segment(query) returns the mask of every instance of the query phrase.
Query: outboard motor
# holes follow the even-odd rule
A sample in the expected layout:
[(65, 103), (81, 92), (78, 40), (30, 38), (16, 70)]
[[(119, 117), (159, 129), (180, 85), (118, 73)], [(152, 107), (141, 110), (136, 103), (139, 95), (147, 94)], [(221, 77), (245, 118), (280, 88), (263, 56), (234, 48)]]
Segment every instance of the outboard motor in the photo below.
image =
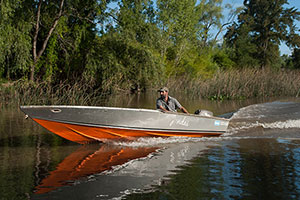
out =
[(202, 110), (198, 109), (199, 110), (196, 110), (194, 114), (196, 115), (205, 116), (212, 117), (213, 115), (214, 114), (210, 111), (206, 110)]

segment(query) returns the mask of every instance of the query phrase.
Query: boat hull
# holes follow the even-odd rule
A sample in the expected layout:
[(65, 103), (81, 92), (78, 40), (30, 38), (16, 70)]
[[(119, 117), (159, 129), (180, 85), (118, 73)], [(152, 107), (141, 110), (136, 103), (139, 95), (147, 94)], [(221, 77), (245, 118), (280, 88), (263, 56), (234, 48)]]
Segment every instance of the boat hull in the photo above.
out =
[(209, 117), (194, 115), (190, 115), (175, 113), (164, 113), (157, 110), (104, 107), (74, 106), (22, 106), (21, 110), (35, 121), (50, 131), (69, 140), (79, 143), (87, 143), (95, 140), (102, 141), (109, 139), (117, 139), (124, 138), (129, 139), (137, 137), (160, 136), (184, 136), (189, 137), (218, 136), (226, 132), (229, 121), (228, 119), (213, 117)]

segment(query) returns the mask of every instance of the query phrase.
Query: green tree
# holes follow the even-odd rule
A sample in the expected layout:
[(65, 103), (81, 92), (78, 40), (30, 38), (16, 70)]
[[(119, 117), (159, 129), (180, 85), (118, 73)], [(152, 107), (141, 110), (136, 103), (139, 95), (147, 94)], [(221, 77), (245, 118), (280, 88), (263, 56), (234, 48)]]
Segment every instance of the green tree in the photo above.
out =
[[(296, 8), (284, 8), (283, 5), (288, 3), (287, 0), (276, 0), (272, 1), (264, 0), (245, 0), (244, 3), (245, 9), (238, 15), (238, 23), (233, 24), (228, 30), (225, 36), (228, 45), (236, 50), (235, 56), (237, 57), (245, 55), (249, 61), (247, 65), (253, 66), (257, 59), (260, 67), (267, 67), (276, 65), (280, 59), (279, 46), (282, 41), (286, 41), (290, 46), (295, 45), (296, 40), (290, 37), (295, 34), (296, 28), (294, 24), (295, 20), (299, 19), (299, 13)], [(236, 58), (238, 65), (246, 65), (242, 63)]]
[(196, 12), (199, 17), (198, 20), (197, 32), (197, 36), (200, 40), (201, 42), (201, 46), (205, 47), (209, 45), (209, 41), (217, 42), (216, 41), (217, 33), (216, 35), (211, 33), (212, 28), (220, 29), (222, 28), (222, 24), (221, 19), (225, 17), (223, 15), (222, 13), (223, 9), (222, 4), (222, 0), (212, 0), (206, 1), (208, 0), (202, 0), (197, 7), (197, 11)]
[(102, 35), (96, 36), (95, 40), (95, 44), (88, 56), (88, 60), (89, 60), (85, 74), (89, 79), (93, 79), (100, 88), (106, 92), (112, 92), (118, 90), (130, 90), (134, 91), (139, 90), (144, 90), (151, 84), (159, 81), (159, 77), (164, 77), (163, 62), (156, 48), (158, 47), (157, 39), (159, 31), (154, 22), (154, 11), (153, 2), (148, 0), (122, 0), (118, 2), (118, 9), (107, 14), (112, 17), (115, 26), (110, 25)]
[[(56, 8), (56, 2), (49, 2), (49, 4), (46, 2), (43, 4), (43, 0), (39, 0), (34, 8), (36, 7), (36, 12), (35, 10), (36, 15), (35, 17), (36, 19), (34, 27), (34, 30), (32, 42), (32, 49), (33, 61), (30, 72), (30, 80), (33, 81), (34, 79), (34, 75), (36, 66), (40, 58), (44, 52), (48, 44), (48, 42), (60, 19), (63, 15), (64, 5), (65, 1), (61, 0), (58, 5), (58, 8), (56, 12), (52, 10)], [(42, 14), (45, 13), (46, 17), (49, 17), (50, 19), (54, 18), (52, 22), (50, 24), (46, 23), (45, 23), (48, 30), (47, 31), (44, 38), (39, 40), (41, 44), (40, 43), (40, 47), (38, 50), (38, 38), (40, 30), (41, 18), (41, 14)], [(42, 11), (42, 5), (48, 5), (50, 6), (49, 7), (45, 7)], [(48, 15), (51, 13), (54, 12), (55, 16), (52, 17)], [(43, 12), (43, 10), (47, 11), (48, 9), (48, 12)]]
[[(227, 42), (233, 49), (231, 56), (232, 60), (234, 60), (240, 68), (247, 67), (251, 67), (259, 65), (259, 61), (256, 57), (257, 48), (256, 44), (252, 43), (252, 39), (249, 34), (250, 30), (249, 25), (248, 27), (245, 23), (239, 28), (237, 28), (238, 24), (233, 24), (229, 29), (226, 35), (226, 37), (228, 37)], [(228, 36), (229, 34), (230, 36), (229, 38)]]
[(0, 75), (9, 79), (12, 75), (16, 79), (21, 77), (25, 77), (29, 74), (30, 80), (39, 79), (47, 79), (51, 80), (53, 76), (60, 79), (71, 77), (75, 74), (81, 75), (85, 68), (87, 51), (91, 45), (97, 33), (97, 24), (102, 22), (104, 18), (106, 6), (111, 0), (104, 1), (90, 0), (85, 1), (73, 0), (36, 1), (28, 0), (15, 0), (11, 1), (3, 0), (0, 5), (1, 9), (0, 28)]
[[(95, 34), (93, 30), (95, 30), (97, 21), (97, 17), (99, 17), (103, 14), (103, 10), (105, 10), (107, 1), (97, 1), (93, 0), (85, 1), (67, 1), (69, 0), (51, 1), (47, 2), (40, 0), (33, 7), (37, 9), (34, 11), (36, 21), (35, 22), (32, 47), (33, 51), (33, 63), (31, 69), (30, 79), (33, 80), (36, 66), (47, 46), (51, 37), (54, 37), (48, 51), (48, 60), (52, 61), (49, 66), (52, 68), (58, 60), (53, 60), (59, 56), (54, 53), (63, 53), (68, 59), (68, 63), (63, 63), (67, 68), (67, 73), (69, 76), (70, 70), (70, 66), (76, 66), (80, 65), (84, 69), (84, 49), (90, 45), (87, 38), (89, 34), (92, 38)], [(83, 70), (75, 67), (74, 71), (76, 71), (80, 74)], [(44, 71), (49, 71), (48, 69), (44, 69)], [(43, 27), (39, 26), (43, 23)], [(57, 45), (55, 45), (56, 41), (57, 39)], [(68, 55), (75, 55), (73, 57)], [(55, 48), (52, 51), (51, 48)]]
[(28, 71), (28, 67), (31, 61), (31, 52), (30, 54), (31, 47), (30, 43), (31, 39), (29, 35), (31, 30), (32, 25), (28, 22), (22, 12), (22, 0), (2, 0), (0, 4), (0, 77), (5, 77), (6, 79), (17, 78), (23, 75)]
[(218, 50), (214, 51), (214, 48), (217, 47), (217, 38), (219, 33), (213, 35), (211, 31), (215, 28), (221, 32), (223, 27), (227, 25), (227, 23), (222, 23), (223, 16), (222, 13), (223, 9), (222, 4), (222, 0), (212, 0), (190, 1), (189, 0), (181, 1), (167, 0), (169, 1), (157, 1), (157, 24), (161, 31), (161, 39), (160, 37), (161, 50), (160, 50), (162, 57), (166, 57), (167, 73), (172, 76), (185, 75), (195, 78), (201, 76), (208, 77), (216, 70), (218, 65), (213, 61), (214, 53), (218, 53)]
[(196, 13), (196, 0), (190, 0), (178, 1), (172, 0), (162, 1), (158, 0), (157, 3), (158, 10), (157, 13), (158, 22), (157, 23), (161, 31), (161, 38), (160, 42), (161, 46), (161, 53), (162, 57), (166, 56), (169, 48), (169, 54), (167, 55), (171, 56), (170, 52), (174, 53), (173, 60), (174, 58), (174, 65), (177, 66), (183, 56), (187, 51), (190, 45), (191, 41), (194, 41), (196, 30), (197, 18)]
[(291, 58), (293, 65), (294, 68), (300, 69), (300, 49), (298, 48), (294, 48)]

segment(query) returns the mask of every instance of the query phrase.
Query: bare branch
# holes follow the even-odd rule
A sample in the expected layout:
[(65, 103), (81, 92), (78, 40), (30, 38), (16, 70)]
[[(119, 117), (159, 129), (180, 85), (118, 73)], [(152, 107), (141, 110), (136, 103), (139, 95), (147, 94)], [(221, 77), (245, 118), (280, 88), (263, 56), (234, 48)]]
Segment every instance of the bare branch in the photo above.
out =
[[(89, 22), (90, 23), (96, 23), (94, 21), (87, 17), (81, 17), (77, 10), (78, 9), (70, 8), (73, 14), (74, 13), (77, 15), (70, 14), (70, 16), (74, 16), (81, 20), (85, 20)], [(91, 14), (90, 12), (89, 16)]]
[(232, 23), (230, 22), (223, 24), (222, 25), (219, 30), (215, 36), (214, 41), (216, 41), (219, 35), (223, 30), (224, 27)]
[(33, 56), (34, 62), (37, 58), (36, 48), (37, 44), (37, 39), (39, 30), (40, 18), (40, 12), (41, 8), (42, 0), (40, 0), (38, 6), (37, 15), (35, 27), (35, 31), (33, 41)]
[(63, 11), (64, 0), (61, 0), (60, 6), (59, 8), (59, 12), (56, 17), (53, 24), (50, 29), (46, 38), (43, 43), (42, 47), (37, 54), (37, 41), (40, 25), (41, 8), (42, 4), (42, 0), (39, 0), (37, 14), (36, 22), (35, 27), (35, 31), (33, 39), (33, 44), (32, 48), (33, 54), (33, 63), (31, 67), (30, 80), (33, 81), (34, 81), (34, 73), (36, 64), (38, 60), (41, 56), (45, 50), (48, 42), (54, 30), (57, 25), (59, 20), (62, 15)]
[(62, 15), (63, 8), (64, 2), (64, 0), (61, 0), (59, 11), (58, 15), (56, 17), (52, 26), (49, 31), (47, 36), (43, 43), (42, 47), (39, 52), (37, 56), (37, 59), (42, 55), (45, 50), (45, 49), (50, 38), (53, 32), (57, 25), (59, 20)]

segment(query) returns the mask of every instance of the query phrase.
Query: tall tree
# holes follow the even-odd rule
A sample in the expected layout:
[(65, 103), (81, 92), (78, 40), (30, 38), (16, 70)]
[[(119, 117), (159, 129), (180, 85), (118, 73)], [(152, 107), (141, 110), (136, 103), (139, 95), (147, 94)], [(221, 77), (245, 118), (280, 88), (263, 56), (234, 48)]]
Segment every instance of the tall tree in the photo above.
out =
[(223, 19), (223, 15), (222, 13), (223, 9), (222, 4), (223, 0), (201, 0), (196, 12), (199, 17), (198, 22), (198, 28), (197, 34), (198, 36), (201, 41), (201, 45), (205, 47), (205, 46), (209, 46), (208, 45), (209, 40), (213, 40), (213, 35), (210, 31), (214, 28), (221, 29), (222, 26), (221, 21), (222, 17)]
[(41, 9), (43, 1), (44, 0), (39, 0), (37, 7), (36, 15), (36, 19), (33, 37), (32, 53), (33, 55), (33, 63), (31, 67), (30, 78), (31, 81), (35, 80), (34, 79), (34, 74), (36, 65), (40, 57), (41, 57), (45, 50), (49, 40), (52, 35), (53, 32), (58, 24), (60, 18), (62, 17), (63, 13), (64, 0), (61, 0), (59, 3), (59, 7), (52, 23), (50, 26), (50, 27), (46, 36), (43, 40), (41, 46), (39, 50), (37, 50), (38, 35), (40, 30), (40, 26), (41, 20), (40, 21), (41, 15)]
[[(85, 1), (73, 0), (54, 0), (48, 1), (40, 0), (38, 1), (29, 1), (29, 5), (34, 9), (33, 15), (34, 21), (34, 25), (32, 39), (32, 60), (33, 58), (30, 74), (30, 80), (34, 80), (34, 74), (36, 70), (36, 67), (47, 47), (51, 38), (55, 35), (55, 38), (52, 42), (52, 48), (56, 38), (59, 47), (56, 52), (63, 50), (64, 52), (68, 51), (68, 48), (64, 48), (66, 45), (71, 46), (70, 51), (77, 50), (80, 48), (80, 42), (87, 32), (94, 32), (94, 37), (96, 34), (96, 25), (103, 15), (107, 5), (111, 0), (102, 1), (92, 0)], [(80, 58), (85, 59), (82, 54)], [(56, 29), (60, 26), (59, 30)]]
[[(294, 24), (295, 20), (299, 19), (299, 13), (296, 8), (284, 8), (284, 4), (288, 4), (287, 0), (276, 0), (272, 1), (266, 0), (244, 0), (244, 9), (238, 17), (238, 23), (233, 24), (228, 30), (225, 37), (229, 46), (239, 48), (248, 49), (243, 45), (248, 45), (255, 46), (255, 52), (251, 50), (247, 53), (255, 59), (258, 59), (260, 67), (265, 67), (275, 65), (279, 58), (279, 46), (282, 41), (286, 41), (290, 45), (295, 45), (295, 40), (291, 39), (291, 35), (295, 34), (296, 28)], [(237, 46), (242, 37), (249, 39), (249, 41), (244, 43), (242, 46)], [(246, 31), (248, 35), (244, 35)], [(236, 49), (237, 52), (241, 50)]]
[(111, 11), (108, 15), (113, 18), (113, 23), (107, 25), (108, 27), (101, 36), (97, 36), (95, 41), (97, 44), (93, 50), (89, 55), (90, 61), (86, 72), (89, 76), (94, 78), (100, 87), (105, 91), (109, 92), (116, 90), (131, 89), (132, 91), (143, 90), (149, 85), (157, 80), (164, 73), (161, 69), (162, 60), (157, 52), (158, 42), (157, 36), (159, 35), (159, 31), (154, 22), (154, 10), (153, 1), (149, 0), (120, 0), (118, 3), (118, 8)]
[(193, 42), (196, 35), (196, 25), (198, 21), (199, 17), (196, 13), (197, 1), (195, 0), (181, 0), (183, 1), (169, 0), (164, 1), (162, 0), (158, 0), (157, 3), (158, 10), (157, 12), (158, 22), (158, 26), (161, 30), (161, 34), (162, 34), (160, 43), (162, 48), (161, 52), (162, 58), (166, 55), (168, 47), (174, 52), (174, 56), (175, 66), (178, 65), (184, 53), (186, 53), (192, 40)]
[(158, 30), (155, 25), (154, 16), (155, 15), (153, 1), (151, 0), (121, 0), (119, 3), (119, 10), (115, 15), (116, 29), (122, 36), (128, 39), (133, 40), (145, 45), (152, 47), (157, 46), (156, 41), (156, 35)]
[(300, 69), (300, 49), (298, 48), (294, 48), (291, 58), (292, 58), (293, 67), (299, 69)]
[(17, 78), (24, 75), (28, 70), (28, 66), (30, 65), (31, 57), (30, 49), (31, 47), (30, 43), (31, 43), (30, 33), (32, 26), (27, 20), (29, 18), (22, 11), (22, 0), (2, 0), (0, 4), (0, 78), (5, 77), (6, 79)]

